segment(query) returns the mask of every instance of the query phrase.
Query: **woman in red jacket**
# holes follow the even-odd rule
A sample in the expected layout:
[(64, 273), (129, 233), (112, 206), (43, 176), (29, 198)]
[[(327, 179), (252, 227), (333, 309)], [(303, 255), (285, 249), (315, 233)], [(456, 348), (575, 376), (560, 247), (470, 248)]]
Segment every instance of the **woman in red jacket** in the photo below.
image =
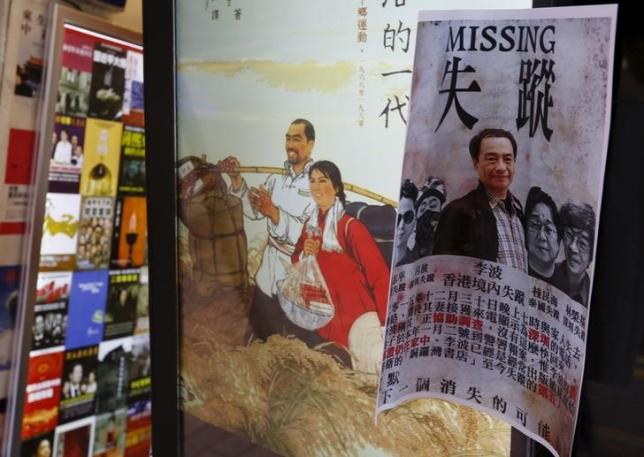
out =
[[(349, 348), (349, 334), (355, 321), (365, 313), (376, 311), (381, 326), (385, 323), (389, 285), (389, 270), (373, 238), (364, 225), (344, 212), (345, 199), (344, 188), (339, 168), (331, 161), (318, 161), (311, 166), (309, 173), (310, 192), (317, 206), (304, 226), (292, 257), (292, 262), (296, 263), (307, 255), (315, 256), (328, 287), (331, 300), (335, 307), (335, 316), (327, 325), (317, 330), (318, 335), (344, 349)], [(316, 232), (323, 235), (313, 237), (308, 234)]]

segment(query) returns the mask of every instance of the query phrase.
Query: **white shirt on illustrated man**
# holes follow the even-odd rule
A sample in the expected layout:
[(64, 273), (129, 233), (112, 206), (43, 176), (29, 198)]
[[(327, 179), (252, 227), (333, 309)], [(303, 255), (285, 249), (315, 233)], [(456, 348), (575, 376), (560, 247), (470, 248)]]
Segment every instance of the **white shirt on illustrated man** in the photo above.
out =
[(305, 130), (306, 124), (293, 121), (286, 134), (285, 147), (287, 158), (285, 165), (285, 174), (271, 174), (259, 189), (249, 187), (244, 179), (232, 170), (240, 165), (236, 158), (230, 157), (219, 163), (220, 168), (229, 174), (231, 181), (229, 192), (242, 200), (244, 214), (252, 220), (267, 219), (268, 242), (263, 254), (261, 264), (256, 274), (255, 281), (260, 290), (268, 296), (275, 296), (277, 289), (276, 283), (287, 276), (285, 265), (290, 265), (290, 258), (302, 230), (304, 222), (308, 219), (315, 205), (310, 193), (308, 172), (314, 161), (310, 158), (315, 140), (307, 137)]

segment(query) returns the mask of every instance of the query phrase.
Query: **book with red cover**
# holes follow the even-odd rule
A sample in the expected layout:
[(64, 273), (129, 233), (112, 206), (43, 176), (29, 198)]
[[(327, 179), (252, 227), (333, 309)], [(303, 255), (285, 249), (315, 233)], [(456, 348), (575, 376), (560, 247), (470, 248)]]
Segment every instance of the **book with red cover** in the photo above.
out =
[(63, 364), (63, 352), (62, 347), (58, 347), (32, 352), (29, 361), (27, 385), (24, 400), (24, 412), (22, 428), (22, 438), (26, 439), (54, 430), (58, 422), (58, 408), (61, 390), (61, 380)]

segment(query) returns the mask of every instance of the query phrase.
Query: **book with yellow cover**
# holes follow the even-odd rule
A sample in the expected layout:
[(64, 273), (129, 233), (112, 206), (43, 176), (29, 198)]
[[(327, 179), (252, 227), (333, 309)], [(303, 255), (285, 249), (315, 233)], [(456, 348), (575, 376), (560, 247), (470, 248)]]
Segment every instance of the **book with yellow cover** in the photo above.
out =
[(116, 196), (117, 188), (122, 128), (122, 123), (88, 118), (86, 123), (85, 138), (85, 151), (81, 176), (81, 195), (86, 196)]

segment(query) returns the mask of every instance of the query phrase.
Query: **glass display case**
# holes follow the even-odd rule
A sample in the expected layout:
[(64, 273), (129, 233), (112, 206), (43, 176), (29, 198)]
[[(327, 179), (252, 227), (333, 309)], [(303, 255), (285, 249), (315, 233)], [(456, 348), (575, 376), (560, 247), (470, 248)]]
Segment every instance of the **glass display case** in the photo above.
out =
[(19, 392), (10, 399), (4, 443), (7, 455), (43, 455), (46, 450), (55, 455), (148, 455), (151, 435), (150, 358), (148, 301), (147, 233), (142, 39), (139, 35), (62, 6), (53, 4), (50, 10), (42, 98), (36, 148), (36, 163), (25, 254), (12, 392)]

